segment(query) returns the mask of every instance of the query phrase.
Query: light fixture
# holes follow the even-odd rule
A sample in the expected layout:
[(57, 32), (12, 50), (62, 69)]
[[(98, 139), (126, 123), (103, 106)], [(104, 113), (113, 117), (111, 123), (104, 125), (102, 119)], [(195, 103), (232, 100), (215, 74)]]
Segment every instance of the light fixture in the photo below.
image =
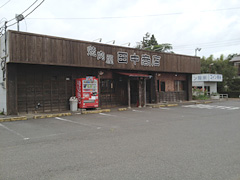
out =
[(125, 45), (130, 46), (130, 42), (126, 43), (125, 43), (121, 45), (121, 46)]
[(99, 39), (92, 40), (94, 41), (92, 42), (97, 41), (101, 42), (102, 40), (102, 38), (97, 38)]
[(195, 56), (197, 56), (197, 51), (201, 51), (201, 48), (196, 48), (195, 51)]
[(106, 44), (112, 42), (112, 44), (115, 44), (115, 40), (111, 40), (111, 41), (106, 42)]
[(99, 75), (101, 76), (105, 73), (103, 71), (99, 71)]
[(19, 22), (23, 20), (24, 18), (25, 17), (21, 14), (17, 14), (16, 13), (15, 18), (17, 22), (17, 28), (19, 32)]

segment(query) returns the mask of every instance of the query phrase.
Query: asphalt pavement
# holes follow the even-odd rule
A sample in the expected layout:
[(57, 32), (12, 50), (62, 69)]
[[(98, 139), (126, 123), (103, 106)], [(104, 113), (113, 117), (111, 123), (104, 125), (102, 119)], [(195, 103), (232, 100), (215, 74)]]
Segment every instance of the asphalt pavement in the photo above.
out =
[(61, 179), (72, 180), (121, 180), (154, 180), (158, 179), (167, 180), (240, 180), (240, 100), (230, 101), (207, 104), (183, 104), (177, 107), (137, 108), (122, 112), (114, 111), (106, 113), (57, 117), (0, 123), (0, 179), (7, 180), (57, 180)]

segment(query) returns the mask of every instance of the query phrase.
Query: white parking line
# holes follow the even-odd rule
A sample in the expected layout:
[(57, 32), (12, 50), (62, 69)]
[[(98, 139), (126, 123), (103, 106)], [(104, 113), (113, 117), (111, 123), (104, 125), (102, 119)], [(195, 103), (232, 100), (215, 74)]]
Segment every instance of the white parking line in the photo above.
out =
[(198, 105), (191, 105), (181, 106), (184, 107), (194, 108), (207, 109), (214, 109), (229, 110), (236, 110), (240, 109), (239, 107), (229, 106), (224, 106), (212, 105), (208, 105), (200, 104)]
[(158, 109), (169, 110), (171, 109), (169, 108), (165, 108), (161, 107)]
[(56, 136), (67, 134), (68, 133), (58, 133), (54, 134), (50, 134), (48, 135), (35, 137), (31, 137), (31, 140), (44, 138)]
[(116, 117), (118, 116), (114, 115), (103, 113), (99, 113), (100, 115), (107, 116)]
[(86, 126), (91, 127), (96, 125), (92, 125), (81, 123), (74, 121), (62, 118), (56, 117), (54, 118), (57, 120), (63, 121), (67, 122), (77, 124), (84, 126)]
[(131, 111), (138, 112), (142, 112), (144, 111), (137, 110), (133, 110)]
[(13, 133), (21, 137), (22, 138), (24, 139), (22, 140), (28, 140), (30, 139), (17, 132), (11, 129), (0, 123), (0, 126)]

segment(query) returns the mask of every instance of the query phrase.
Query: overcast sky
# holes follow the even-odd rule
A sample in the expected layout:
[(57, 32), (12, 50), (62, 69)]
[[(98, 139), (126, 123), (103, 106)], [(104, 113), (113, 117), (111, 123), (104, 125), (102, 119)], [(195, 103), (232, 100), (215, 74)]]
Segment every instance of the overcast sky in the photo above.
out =
[[(197, 53), (200, 57), (204, 56), (208, 57), (212, 54), (217, 58), (221, 54), (227, 55), (234, 53), (240, 53), (240, 0), (141, 0), (50, 0), (46, 0), (24, 20), (20, 22), (20, 31), (24, 31), (76, 39), (90, 41), (101, 38), (103, 43), (113, 40), (116, 40), (116, 45), (120, 45), (130, 42), (132, 47), (136, 46), (136, 43), (141, 41), (144, 35), (148, 32), (155, 35), (158, 43), (168, 43), (172, 44), (174, 52), (178, 54), (194, 55), (197, 47), (203, 49)], [(36, 0), (0, 0), (0, 12), (1, 26), (4, 24), (5, 18), (9, 21), (15, 17), (15, 14), (22, 14), (25, 16), (33, 10), (43, 0), (38, 0), (33, 6), (28, 9)], [(7, 29), (17, 30), (17, 26), (15, 24)], [(7, 24), (10, 25), (17, 21), (13, 20)]]

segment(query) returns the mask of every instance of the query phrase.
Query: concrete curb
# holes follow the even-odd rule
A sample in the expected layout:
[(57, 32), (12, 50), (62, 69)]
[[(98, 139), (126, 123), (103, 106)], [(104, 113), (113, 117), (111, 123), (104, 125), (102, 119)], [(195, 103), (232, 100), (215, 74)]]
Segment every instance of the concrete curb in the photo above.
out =
[(20, 116), (22, 117), (18, 117), (4, 118), (0, 118), (0, 122), (5, 122), (14, 121), (27, 120), (27, 117), (25, 116)]
[(82, 111), (82, 114), (97, 114), (106, 112), (110, 112), (112, 110), (108, 109), (104, 109), (100, 110), (96, 110), (86, 111)]
[[(52, 114), (40, 115), (36, 115), (32, 117), (22, 116), (18, 117), (14, 117), (0, 118), (0, 122), (18, 121), (32, 119), (40, 119), (56, 117), (69, 116), (73, 115), (71, 114), (73, 113), (60, 113), (56, 114)], [(175, 107), (180, 105), (178, 104), (150, 104), (146, 106), (149, 107), (154, 108), (167, 107)], [(82, 111), (81, 115), (82, 114), (96, 114), (108, 112), (112, 112), (111, 111), (110, 109), (103, 109), (101, 110), (96, 110), (86, 111)], [(205, 101), (201, 102), (197, 101), (198, 102), (191, 102), (194, 104), (205, 104), (214, 103), (211, 101)], [(118, 108), (118, 111), (126, 111), (129, 109), (127, 108)]]
[(167, 105), (163, 104), (158, 105), (160, 104), (153, 104), (155, 105), (150, 105), (150, 107), (154, 108), (167, 107), (175, 107), (179, 105), (177, 104), (165, 104)]
[(118, 108), (118, 111), (127, 111), (127, 108)]
[(178, 106), (178, 104), (168, 104), (167, 107), (174, 107)]
[(41, 119), (46, 118), (57, 117), (66, 116), (70, 116), (73, 114), (71, 113), (61, 113), (57, 114), (53, 114), (39, 115), (33, 116), (33, 119)]
[(213, 102), (212, 101), (205, 101), (204, 104), (208, 104)]
[(4, 118), (0, 118), (0, 122), (5, 122), (14, 121), (18, 121), (32, 119), (41, 119), (46, 118), (57, 117), (66, 116), (70, 116), (73, 114), (71, 113), (59, 113), (57, 114), (51, 114), (41, 115), (37, 115), (30, 117), (25, 116), (15, 117)]

